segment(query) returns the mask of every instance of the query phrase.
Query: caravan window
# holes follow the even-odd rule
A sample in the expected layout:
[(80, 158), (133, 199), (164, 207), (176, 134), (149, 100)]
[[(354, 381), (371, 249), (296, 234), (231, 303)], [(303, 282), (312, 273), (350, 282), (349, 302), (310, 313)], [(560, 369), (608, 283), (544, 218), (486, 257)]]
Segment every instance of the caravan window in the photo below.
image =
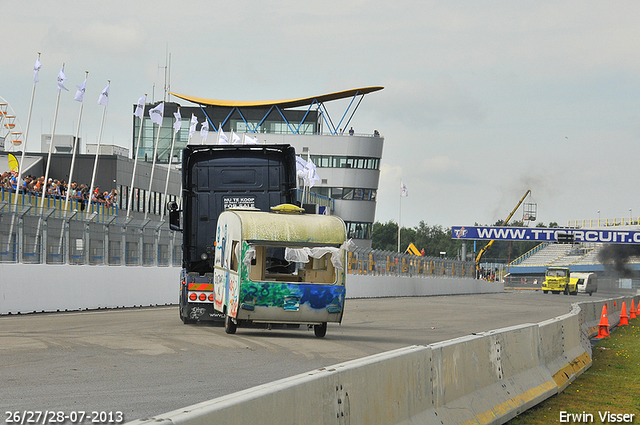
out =
[(250, 279), (254, 281), (271, 281), (305, 283), (317, 283), (332, 284), (336, 282), (336, 270), (332, 261), (332, 253), (326, 250), (331, 248), (327, 248), (323, 251), (314, 251), (317, 258), (306, 255), (306, 250), (301, 247), (269, 246), (254, 245), (255, 257), (251, 262)]

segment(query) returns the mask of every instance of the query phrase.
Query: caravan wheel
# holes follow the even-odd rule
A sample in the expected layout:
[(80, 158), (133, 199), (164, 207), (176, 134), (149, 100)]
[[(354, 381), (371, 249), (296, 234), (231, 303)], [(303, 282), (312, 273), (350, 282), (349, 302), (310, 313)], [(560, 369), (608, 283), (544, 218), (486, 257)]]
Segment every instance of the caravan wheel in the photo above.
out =
[(235, 334), (237, 329), (237, 325), (229, 315), (225, 315), (225, 332), (228, 334)]
[(327, 327), (327, 322), (323, 322), (322, 324), (318, 325), (314, 325), (314, 333), (316, 337), (321, 338), (325, 336), (326, 335)]

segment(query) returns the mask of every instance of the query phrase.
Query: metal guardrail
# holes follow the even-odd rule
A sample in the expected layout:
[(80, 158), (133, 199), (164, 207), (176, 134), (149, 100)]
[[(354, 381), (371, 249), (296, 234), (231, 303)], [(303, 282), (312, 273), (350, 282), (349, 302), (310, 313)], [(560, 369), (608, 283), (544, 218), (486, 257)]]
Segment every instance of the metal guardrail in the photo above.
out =
[[(139, 266), (180, 266), (182, 261), (181, 243), (179, 235), (169, 230), (166, 222), (135, 219), (112, 215), (99, 222), (97, 212), (88, 215), (74, 211), (65, 215), (53, 207), (40, 215), (32, 215), (32, 205), (20, 206), (16, 212), (4, 202), (0, 206), (0, 262), (11, 263), (40, 264)], [(414, 256), (395, 252), (358, 248), (348, 254), (347, 272), (351, 274), (420, 277), (474, 277), (474, 263), (442, 258)]]
[[(76, 200), (70, 206), (74, 209), (63, 210), (64, 200), (52, 198), (45, 198), (44, 212), (38, 204), (41, 199), (34, 196), (20, 195), (17, 204), (13, 204), (11, 197), (7, 195), (5, 200), (0, 199), (0, 262), (34, 264), (104, 265), (125, 266), (180, 266), (182, 261), (181, 237), (174, 232), (170, 231), (166, 222), (136, 219), (118, 216), (116, 207), (107, 208), (101, 205), (93, 205), (89, 211), (81, 211)], [(416, 256), (387, 251), (358, 248), (349, 253), (347, 270), (349, 274), (419, 277), (474, 277), (474, 263), (442, 258)], [(332, 207), (333, 198), (310, 200), (323, 206), (323, 201), (330, 201), (328, 206)]]
[(424, 256), (417, 256), (390, 251), (376, 250), (364, 248), (357, 248), (348, 253), (347, 273), (354, 274), (377, 276), (381, 275), (415, 277), (464, 277), (473, 278), (475, 274), (475, 262)]
[(31, 215), (35, 208), (30, 205), (19, 206), (15, 212), (13, 206), (2, 203), (0, 207), (0, 262), (36, 264), (103, 265), (126, 266), (181, 266), (182, 255), (179, 237), (167, 227), (169, 223), (120, 217), (116, 215), (102, 216), (96, 211), (89, 213), (76, 211), (66, 213), (55, 208), (46, 209), (43, 214)]
[[(103, 204), (92, 203), (89, 207), (86, 202), (81, 202), (75, 199), (70, 199), (66, 211), (64, 210), (65, 200), (63, 197), (44, 197), (44, 207), (45, 211), (53, 208), (55, 210), (52, 214), (60, 218), (70, 215), (75, 210), (81, 213), (76, 215), (74, 219), (80, 219), (83, 214), (86, 214), (97, 213), (96, 221), (102, 221), (107, 220), (110, 216), (118, 214), (118, 206), (113, 206), (107, 207)], [(0, 189), (0, 211), (12, 211), (17, 207), (18, 211), (25, 208), (31, 207), (26, 214), (33, 215), (40, 215), (43, 202), (41, 195), (35, 195), (31, 193), (23, 194), (19, 192), (17, 202), (15, 202), (15, 193), (4, 189)]]
[(568, 220), (568, 228), (593, 228), (604, 227), (640, 225), (640, 217), (623, 217), (621, 218), (593, 219), (573, 220)]

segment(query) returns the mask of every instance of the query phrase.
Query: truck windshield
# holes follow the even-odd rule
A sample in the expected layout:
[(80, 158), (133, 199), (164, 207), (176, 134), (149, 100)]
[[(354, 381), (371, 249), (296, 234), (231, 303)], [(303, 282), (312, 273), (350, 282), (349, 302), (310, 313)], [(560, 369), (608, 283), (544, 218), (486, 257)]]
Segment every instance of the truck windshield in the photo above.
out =
[(330, 247), (314, 249), (313, 255), (307, 254), (313, 249), (307, 248), (276, 246), (267, 246), (253, 245), (250, 250), (255, 252), (252, 256), (249, 276), (252, 281), (275, 281), (305, 283), (313, 283), (334, 284), (336, 280), (336, 271), (332, 259), (333, 252), (337, 252), (337, 248)]
[(546, 276), (553, 277), (565, 277), (568, 275), (567, 274), (566, 270), (562, 269), (550, 269), (546, 271)]

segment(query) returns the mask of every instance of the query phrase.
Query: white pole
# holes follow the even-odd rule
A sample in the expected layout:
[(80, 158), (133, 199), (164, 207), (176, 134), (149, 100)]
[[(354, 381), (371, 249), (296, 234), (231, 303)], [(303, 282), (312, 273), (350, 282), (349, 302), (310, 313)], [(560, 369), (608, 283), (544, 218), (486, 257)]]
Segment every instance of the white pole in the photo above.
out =
[[(166, 205), (166, 200), (168, 188), (169, 179), (170, 175), (172, 158), (173, 154), (176, 134), (180, 131), (174, 129), (171, 146), (169, 158), (166, 178), (164, 191), (163, 196), (164, 201)], [(160, 221), (162, 222), (164, 215), (165, 205), (161, 205), (161, 216)], [(180, 108), (178, 108), (178, 115), (180, 111)]]
[[(140, 116), (140, 121), (138, 139), (138, 143), (137, 143), (133, 169), (132, 174), (131, 184), (129, 190), (127, 208), (127, 218), (128, 218), (132, 209), (132, 201), (134, 189), (134, 184), (135, 176), (139, 154), (143, 126), (144, 114), (144, 109), (141, 118)], [(146, 98), (147, 94), (145, 94), (145, 104), (146, 102)]]
[[(154, 146), (151, 175), (150, 174), (149, 188), (148, 192), (149, 200), (151, 197), (151, 192), (156, 161), (157, 147), (159, 140), (160, 135), (160, 131), (162, 127), (161, 123), (158, 127), (156, 138)], [(149, 207), (146, 203), (146, 198), (145, 201), (145, 214), (144, 218), (147, 219), (148, 215)]]
[[(37, 82), (34, 76), (34, 84), (33, 82), (31, 97), (26, 127), (20, 162), (18, 168), (18, 172), (16, 189), (16, 193), (14, 199), (14, 213), (17, 212), (17, 206), (18, 196), (22, 174), (25, 155), (27, 147), (29, 128), (32, 114), (32, 110), (36, 86)], [(15, 218), (15, 214), (13, 214), (12, 217), (6, 251), (9, 251), (11, 240), (13, 233), (14, 224)], [(38, 57), (36, 63), (36, 67), (39, 62), (40, 56), (40, 52), (38, 52)], [(21, 259), (18, 259), (18, 263), (22, 261)], [(36, 71), (35, 66), (33, 71)]]
[[(83, 109), (84, 101), (80, 102), (78, 123), (72, 151), (72, 159), (70, 168), (69, 179), (67, 186), (65, 201), (64, 212), (66, 217), (68, 205), (70, 193), (70, 188), (73, 178), (74, 166), (76, 157), (78, 141), (80, 128)], [(85, 83), (88, 76), (88, 71), (85, 71), (86, 74), (85, 79)]]
[[(52, 151), (52, 147), (54, 143), (54, 140), (56, 127), (59, 104), (61, 90), (59, 87), (57, 97), (53, 123), (51, 138), (48, 152), (48, 156), (44, 180), (42, 196), (40, 215), (44, 214), (44, 201), (47, 188), (48, 178), (50, 167)], [(62, 66), (62, 70), (64, 70), (64, 63)]]
[[(96, 153), (92, 175), (91, 184), (89, 193), (89, 197), (87, 205), (86, 219), (88, 219), (90, 215), (90, 210), (92, 195), (94, 189), (95, 179), (97, 168), (102, 135), (103, 133), (103, 128), (106, 114), (107, 106), (104, 106), (99, 134)], [(108, 86), (110, 86), (110, 80), (108, 80)]]
[(402, 191), (400, 195), (399, 208), (399, 216), (398, 227), (397, 248), (399, 254), (400, 252), (400, 246), (401, 224), (401, 207), (402, 195)]
[[(23, 145), (22, 150), (20, 163), (18, 169), (16, 193), (14, 200), (14, 212), (17, 212), (17, 207), (18, 193), (22, 176), (23, 167), (26, 149), (27, 148), (28, 136), (30, 125), (31, 117), (36, 85), (37, 83), (34, 79), (28, 115)], [(38, 58), (36, 63), (38, 63), (40, 58), (40, 52), (38, 52)], [(10, 236), (12, 233), (10, 231)]]

